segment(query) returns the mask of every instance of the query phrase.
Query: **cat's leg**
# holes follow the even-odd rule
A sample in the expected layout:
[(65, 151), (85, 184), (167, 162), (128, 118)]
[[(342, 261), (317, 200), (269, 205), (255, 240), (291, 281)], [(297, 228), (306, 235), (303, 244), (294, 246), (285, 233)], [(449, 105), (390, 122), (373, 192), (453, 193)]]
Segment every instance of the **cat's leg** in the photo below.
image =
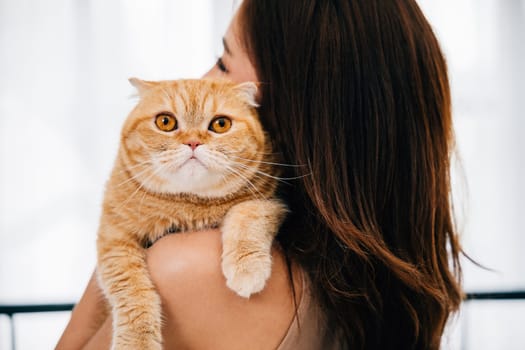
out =
[(139, 242), (123, 232), (119, 232), (117, 228), (105, 225), (101, 227), (97, 241), (98, 257), (97, 271), (100, 284), (112, 307), (113, 325), (112, 350), (134, 349), (139, 350), (158, 350), (162, 349), (161, 328), (161, 304), (160, 299), (149, 276), (145, 259), (145, 250)]
[(287, 212), (286, 206), (278, 200), (250, 200), (233, 206), (226, 215), (221, 226), (223, 247), (222, 260), (222, 269), (227, 281), (228, 287), (244, 298), (262, 290), (271, 273), (271, 249), (273, 240)]

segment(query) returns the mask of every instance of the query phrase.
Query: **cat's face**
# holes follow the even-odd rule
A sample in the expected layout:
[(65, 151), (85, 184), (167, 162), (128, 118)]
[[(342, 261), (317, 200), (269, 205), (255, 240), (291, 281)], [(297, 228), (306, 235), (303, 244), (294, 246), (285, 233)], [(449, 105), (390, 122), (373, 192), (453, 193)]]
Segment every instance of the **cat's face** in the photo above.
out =
[(201, 80), (186, 80), (155, 82), (146, 82), (131, 78), (131, 83), (139, 89), (140, 101), (127, 119), (122, 132), (122, 148), (125, 167), (131, 176), (145, 188), (154, 192), (171, 194), (186, 193), (206, 197), (222, 197), (243, 187), (258, 172), (258, 166), (266, 149), (264, 132), (256, 114), (254, 98), (257, 89), (254, 83), (233, 84), (225, 81)]

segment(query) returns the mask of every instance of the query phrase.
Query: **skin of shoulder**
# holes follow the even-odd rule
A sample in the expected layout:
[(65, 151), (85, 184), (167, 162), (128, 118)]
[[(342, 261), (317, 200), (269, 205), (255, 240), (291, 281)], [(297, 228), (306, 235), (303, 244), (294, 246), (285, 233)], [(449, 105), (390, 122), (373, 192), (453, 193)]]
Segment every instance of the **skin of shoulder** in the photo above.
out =
[(222, 248), (221, 235), (218, 230), (204, 231), (169, 235), (156, 242), (148, 251), (147, 262), (152, 279), (161, 297), (165, 321), (163, 331), (163, 335), (166, 348), (219, 349), (275, 349), (284, 337), (294, 316), (294, 302), (287, 269), (283, 254), (277, 247), (272, 250), (273, 259), (272, 274), (264, 290), (247, 299), (239, 297), (227, 287), (220, 267)]

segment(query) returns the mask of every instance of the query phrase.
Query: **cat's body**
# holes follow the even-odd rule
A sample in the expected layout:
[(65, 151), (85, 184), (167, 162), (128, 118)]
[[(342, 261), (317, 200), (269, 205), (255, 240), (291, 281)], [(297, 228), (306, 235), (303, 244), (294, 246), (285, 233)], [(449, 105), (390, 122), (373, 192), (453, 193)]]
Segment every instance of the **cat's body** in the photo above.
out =
[(145, 260), (145, 248), (169, 232), (200, 230), (213, 227), (221, 228), (223, 245), (222, 267), (228, 286), (239, 295), (246, 297), (261, 290), (271, 272), (271, 245), (287, 209), (274, 195), (277, 173), (271, 157), (271, 145), (258, 121), (255, 109), (255, 85), (250, 83), (238, 85), (226, 82), (203, 80), (153, 82), (132, 81), (142, 98), (124, 125), (118, 156), (106, 189), (97, 243), (99, 281), (111, 305), (114, 320), (113, 349), (161, 349), (161, 309), (160, 300), (148, 275)]

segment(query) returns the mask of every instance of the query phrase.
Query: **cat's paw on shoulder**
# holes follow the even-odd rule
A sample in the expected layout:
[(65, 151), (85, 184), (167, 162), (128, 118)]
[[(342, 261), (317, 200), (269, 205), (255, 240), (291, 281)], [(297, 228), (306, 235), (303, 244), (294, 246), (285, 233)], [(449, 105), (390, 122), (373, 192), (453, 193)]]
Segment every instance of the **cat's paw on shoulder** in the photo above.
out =
[(229, 288), (241, 297), (248, 298), (253, 294), (257, 293), (263, 290), (265, 285), (271, 274), (272, 257), (270, 253), (264, 253), (256, 251), (242, 254), (238, 252), (234, 251), (232, 252), (223, 254), (222, 259), (222, 269), (223, 273), (226, 278), (226, 283)]

